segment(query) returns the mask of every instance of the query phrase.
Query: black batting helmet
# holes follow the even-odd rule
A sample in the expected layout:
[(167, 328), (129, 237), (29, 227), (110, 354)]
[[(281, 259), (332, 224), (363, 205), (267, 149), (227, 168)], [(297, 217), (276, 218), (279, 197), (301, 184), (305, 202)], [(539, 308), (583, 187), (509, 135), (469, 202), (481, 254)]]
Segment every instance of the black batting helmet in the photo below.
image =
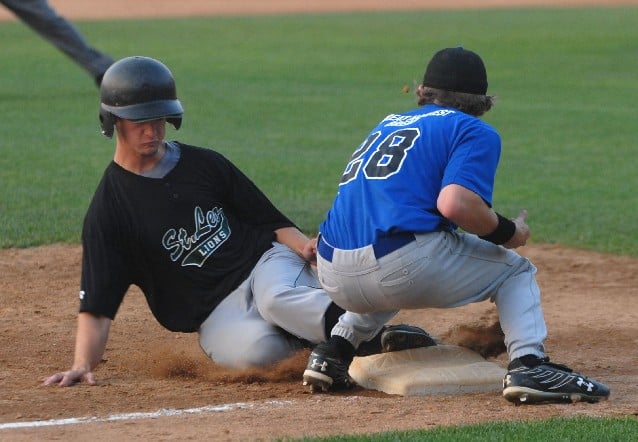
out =
[(112, 138), (115, 122), (117, 118), (141, 122), (164, 118), (178, 130), (181, 125), (183, 110), (181, 103), (177, 98), (175, 82), (171, 71), (161, 62), (152, 58), (140, 56), (132, 56), (120, 60), (111, 65), (104, 74), (100, 88), (100, 109), (99, 116), (102, 132), (105, 136)]

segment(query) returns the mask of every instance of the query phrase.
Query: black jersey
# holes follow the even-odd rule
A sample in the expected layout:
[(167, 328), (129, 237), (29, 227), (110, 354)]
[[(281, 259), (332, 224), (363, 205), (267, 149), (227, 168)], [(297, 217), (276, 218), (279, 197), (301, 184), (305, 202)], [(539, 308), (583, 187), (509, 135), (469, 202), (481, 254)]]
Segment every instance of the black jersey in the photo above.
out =
[(172, 331), (195, 332), (214, 308), (247, 277), (263, 253), (272, 246), (276, 229), (294, 226), (242, 172), (222, 155), (212, 150), (175, 143), (181, 148), (181, 157), (175, 167), (162, 179), (146, 178), (127, 171), (112, 161), (106, 169), (85, 217), (82, 236), (83, 250), (80, 311), (114, 318), (125, 294), (131, 284), (139, 286), (146, 298), (152, 313), (163, 326)]

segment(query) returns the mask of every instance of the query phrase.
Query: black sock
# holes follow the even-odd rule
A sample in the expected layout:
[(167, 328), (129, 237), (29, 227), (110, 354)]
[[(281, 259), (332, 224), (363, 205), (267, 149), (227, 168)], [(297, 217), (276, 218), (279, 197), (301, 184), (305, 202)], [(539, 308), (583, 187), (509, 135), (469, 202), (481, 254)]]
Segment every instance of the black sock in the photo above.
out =
[(539, 365), (544, 362), (544, 359), (539, 357), (535, 355), (530, 354), (519, 358), (522, 364), (529, 368), (533, 368)]
[(339, 355), (345, 359), (352, 360), (355, 354), (355, 349), (353, 345), (349, 341), (344, 338), (340, 336), (331, 336), (328, 342), (332, 347), (336, 349)]
[(331, 331), (334, 326), (338, 323), (339, 317), (346, 311), (334, 303), (331, 303), (325, 313), (324, 318), (324, 325), (325, 335), (328, 339), (331, 335)]

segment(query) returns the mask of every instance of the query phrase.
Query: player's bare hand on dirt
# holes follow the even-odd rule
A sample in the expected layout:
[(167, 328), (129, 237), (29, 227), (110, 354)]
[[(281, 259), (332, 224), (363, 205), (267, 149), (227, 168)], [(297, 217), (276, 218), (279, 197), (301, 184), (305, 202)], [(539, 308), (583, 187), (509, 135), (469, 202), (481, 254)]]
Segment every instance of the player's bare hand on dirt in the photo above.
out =
[(503, 244), (504, 248), (512, 249), (524, 246), (531, 235), (531, 231), (529, 227), (526, 222), (526, 219), (528, 214), (527, 210), (521, 210), (516, 218), (512, 219), (516, 226), (516, 230), (513, 236), (507, 243)]
[(71, 370), (63, 372), (57, 373), (43, 380), (43, 385), (46, 386), (57, 385), (63, 387), (71, 386), (79, 382), (85, 382), (90, 385), (96, 385), (97, 383), (95, 375), (92, 372), (83, 370)]

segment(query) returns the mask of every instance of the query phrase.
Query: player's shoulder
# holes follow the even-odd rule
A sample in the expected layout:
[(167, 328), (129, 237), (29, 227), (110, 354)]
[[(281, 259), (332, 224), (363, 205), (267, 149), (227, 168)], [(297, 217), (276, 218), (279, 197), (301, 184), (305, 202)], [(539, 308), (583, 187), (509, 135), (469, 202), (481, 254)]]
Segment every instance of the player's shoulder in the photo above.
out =
[(109, 219), (119, 212), (121, 206), (119, 203), (119, 196), (122, 192), (122, 186), (118, 177), (122, 176), (122, 168), (112, 161), (105, 170), (103, 175), (95, 190), (85, 215), (85, 224), (90, 220), (99, 224), (103, 220)]
[(198, 146), (177, 141), (173, 140), (172, 143), (180, 148), (184, 152), (190, 155), (201, 157), (224, 157), (221, 153), (215, 149), (210, 147)]
[(171, 143), (180, 149), (180, 156), (188, 162), (201, 163), (225, 163), (229, 161), (223, 154), (212, 148), (199, 146), (188, 144), (172, 140)]
[(188, 175), (195, 174), (199, 176), (203, 173), (210, 176), (214, 176), (216, 180), (221, 179), (223, 175), (227, 177), (233, 174), (236, 168), (233, 162), (224, 155), (215, 149), (182, 143), (175, 141), (170, 141), (180, 148), (180, 162), (179, 173)]
[(481, 118), (453, 108), (441, 108), (435, 112), (448, 111), (452, 111), (444, 116), (447, 117), (454, 121), (453, 125), (457, 126), (459, 130), (470, 130), (473, 132), (481, 132), (488, 136), (499, 136), (496, 128)]

